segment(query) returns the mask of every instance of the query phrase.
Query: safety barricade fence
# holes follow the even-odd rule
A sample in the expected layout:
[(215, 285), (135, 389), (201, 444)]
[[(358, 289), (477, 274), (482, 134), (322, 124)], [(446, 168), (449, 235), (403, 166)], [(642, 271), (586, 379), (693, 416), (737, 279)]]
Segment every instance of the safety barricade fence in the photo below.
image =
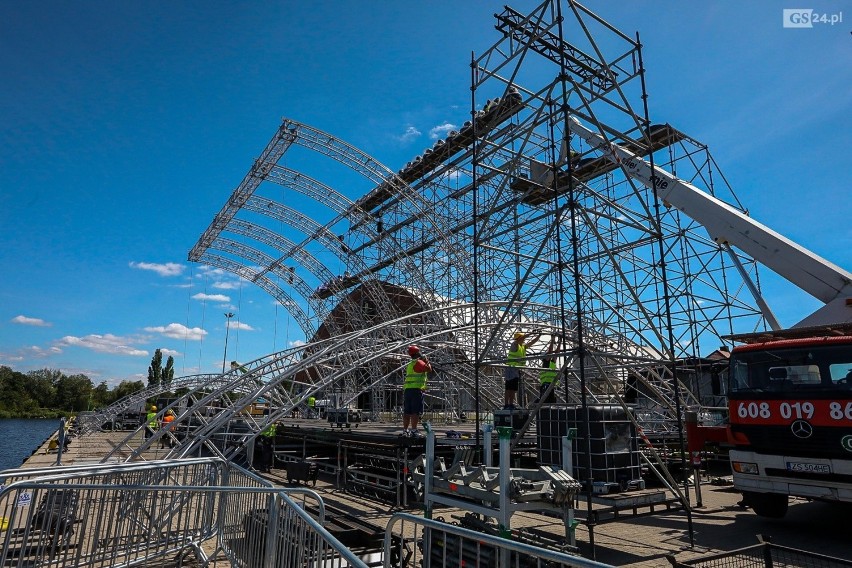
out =
[(194, 460), (84, 466), (50, 469), (51, 475), (30, 478), (23, 470), (0, 472), (4, 485), (0, 493), (0, 566), (176, 566), (191, 565), (256, 567), (323, 566), (351, 566), (367, 568), (323, 527), (324, 509), (320, 496), (311, 490), (274, 488), (268, 482), (239, 467), (211, 458)]
[(385, 531), (383, 557), (384, 568), (428, 567), (433, 568), (457, 568), (475, 566), (494, 568), (613, 568), (612, 566), (561, 552), (541, 548), (499, 536), (483, 533), (455, 525), (406, 513), (396, 513), (391, 518)]
[(120, 463), (114, 462), (73, 465), (59, 467), (53, 466), (11, 469), (0, 471), (0, 487), (19, 481), (48, 477), (58, 482), (73, 483), (78, 482), (112, 484), (121, 484), (131, 481), (138, 481), (150, 486), (159, 483), (174, 485), (186, 484), (191, 485), (207, 484), (214, 485), (226, 485), (227, 474), (234, 466), (219, 458), (209, 457), (205, 458), (191, 458), (180, 460), (160, 460)]
[(685, 561), (679, 561), (670, 555), (666, 557), (674, 568), (687, 568), (691, 567), (710, 568), (841, 568), (852, 567), (852, 560), (838, 558), (776, 544), (769, 541), (768, 537), (758, 535), (759, 543), (754, 545), (727, 552), (713, 554)]

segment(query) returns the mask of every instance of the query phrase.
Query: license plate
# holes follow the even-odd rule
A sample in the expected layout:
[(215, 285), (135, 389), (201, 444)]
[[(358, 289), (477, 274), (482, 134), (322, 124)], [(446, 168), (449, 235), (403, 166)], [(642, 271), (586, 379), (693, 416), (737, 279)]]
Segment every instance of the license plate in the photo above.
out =
[(828, 474), (832, 472), (829, 464), (819, 464), (803, 462), (786, 462), (787, 468), (788, 471), (809, 473)]

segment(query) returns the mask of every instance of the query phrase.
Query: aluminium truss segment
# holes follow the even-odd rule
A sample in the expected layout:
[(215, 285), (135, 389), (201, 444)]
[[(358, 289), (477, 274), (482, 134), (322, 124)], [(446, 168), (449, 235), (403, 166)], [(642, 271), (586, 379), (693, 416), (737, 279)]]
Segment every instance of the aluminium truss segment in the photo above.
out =
[(228, 271), (242, 278), (253, 282), (269, 293), (281, 305), (290, 312), (303, 332), (307, 335), (313, 334), (315, 322), (301, 307), (300, 303), (268, 277), (260, 275), (256, 267), (249, 266), (237, 261), (214, 254), (210, 250), (206, 250), (199, 258), (200, 262)]
[[(342, 392), (341, 406), (351, 404), (361, 392), (385, 386), (392, 379), (400, 376), (408, 360), (399, 355), (409, 344), (409, 338), (388, 339), (387, 328), (393, 327), (415, 333), (423, 351), (436, 363), (437, 371), (430, 381), (427, 396), (433, 406), (442, 408), (451, 416), (457, 409), (459, 392), (474, 390), (472, 352), (464, 347), (472, 344), (474, 307), (470, 304), (459, 304), (431, 310), (441, 320), (455, 322), (452, 333), (436, 328), (428, 314), (414, 313), (364, 329), (266, 356), (233, 369), (221, 375), (177, 379), (170, 387), (160, 385), (135, 393), (104, 411), (97, 425), (118, 411), (178, 388), (186, 393), (158, 410), (157, 421), (170, 409), (177, 414), (170, 431), (160, 430), (139, 445), (139, 432), (145, 425), (127, 435), (104, 460), (120, 457), (129, 461), (138, 459), (164, 436), (174, 437), (177, 444), (169, 453), (175, 458), (207, 453), (229, 459), (244, 451), (269, 423), (288, 417), (294, 409), (304, 408), (309, 397), (333, 391), (334, 385), (352, 373), (353, 369), (380, 368), (382, 373), (370, 376), (360, 385), (361, 391)], [(495, 366), (484, 369), (480, 394), (482, 404), (489, 408), (499, 408), (502, 395), (502, 366)], [(260, 418), (246, 410), (260, 397), (270, 402), (270, 413)], [(507, 306), (504, 302), (481, 306), (487, 310), (503, 311)], [(540, 306), (540, 313), (544, 315), (553, 308)], [(556, 333), (557, 329), (545, 329), (549, 333)], [(495, 320), (490, 326), (500, 326)]]
[(142, 409), (148, 399), (154, 398), (170, 390), (179, 391), (185, 389), (191, 390), (197, 386), (206, 386), (214, 384), (220, 375), (208, 374), (200, 374), (176, 378), (168, 384), (162, 384), (154, 386), (150, 386), (125, 396), (106, 407), (96, 410), (91, 415), (79, 416), (75, 419), (75, 424), (81, 435), (89, 435), (100, 430), (103, 425), (112, 421), (125, 412), (136, 412)]
[(282, 124), (275, 135), (269, 143), (226, 203), (189, 253), (189, 260), (198, 262), (203, 252), (224, 229), (237, 213), (241, 207), (263, 181), (270, 170), (281, 158), (294, 140), (294, 134), (288, 130), (286, 124)]
[[(345, 219), (352, 227), (359, 223), (361, 228), (356, 234), (366, 233), (364, 239), (379, 241), (376, 249), (378, 256), (392, 255), (397, 261), (395, 269), (403, 265), (408, 276), (407, 285), (415, 284), (421, 291), (421, 295), (432, 296), (431, 288), (416, 278), (421, 274), (406, 257), (395, 250), (402, 248), (390, 238), (383, 238), (371, 223), (364, 223), (371, 217), (356, 204), (349, 202), (338, 193), (310, 177), (272, 162), (281, 159), (285, 153), (281, 150), (275, 153), (268, 151), (256, 162), (248, 176), (234, 192), (226, 205), (190, 253), (190, 260), (199, 260), (203, 252), (212, 246), (222, 231), (226, 231), (238, 212), (245, 211), (268, 216), (305, 232), (307, 238), (291, 252), (279, 256), (276, 261), (263, 266), (251, 276), (260, 280), (300, 249), (316, 243), (334, 255), (348, 268), (343, 274), (318, 285), (316, 297), (322, 299), (334, 299), (354, 285), (377, 279), (379, 271), (373, 266), (365, 266), (360, 255), (352, 255), (341, 234), (336, 235), (332, 229)], [(334, 159), (374, 182), (391, 185), (399, 193), (405, 193), (405, 183), (375, 160), (349, 145), (327, 134), (294, 121), (285, 120), (268, 148), (284, 147), (275, 141), (286, 140), (286, 148), (296, 144)], [(254, 181), (259, 178), (295, 189), (337, 212), (337, 216), (321, 227), (298, 212), (272, 200), (255, 196), (254, 192), (261, 186)], [(386, 318), (391, 318), (395, 313), (392, 303), (380, 296), (372, 298), (372, 302)], [(351, 312), (349, 318), (358, 319), (359, 313)], [(381, 287), (371, 287), (370, 291), (380, 291)], [(327, 309), (317, 313), (327, 313)]]

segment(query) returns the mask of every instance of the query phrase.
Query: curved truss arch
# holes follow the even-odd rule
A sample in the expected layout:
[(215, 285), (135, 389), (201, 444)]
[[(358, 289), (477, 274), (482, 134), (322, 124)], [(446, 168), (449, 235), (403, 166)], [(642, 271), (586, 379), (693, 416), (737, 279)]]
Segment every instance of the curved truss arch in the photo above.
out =
[(264, 227), (241, 219), (234, 219), (228, 227), (228, 231), (257, 241), (276, 249), (284, 254), (283, 258), (292, 258), (299, 264), (320, 280), (326, 281), (331, 279), (334, 275), (324, 264), (302, 247), (298, 248), (295, 242)]
[[(231, 394), (250, 392), (258, 388), (269, 377), (298, 363), (301, 358), (303, 346), (294, 348), (268, 355), (242, 365), (223, 374), (209, 375), (199, 375), (176, 379), (172, 384), (188, 389), (186, 394), (164, 407), (158, 409), (157, 418), (159, 422), (168, 410), (178, 413), (174, 425), (186, 425), (193, 420), (200, 424), (210, 422), (206, 411), (211, 403), (230, 405), (234, 402)], [(135, 430), (129, 433), (102, 461), (108, 461), (118, 455), (127, 455), (127, 461), (141, 459), (144, 451), (164, 435), (163, 431), (157, 432), (155, 436), (144, 441), (142, 445), (137, 444), (140, 432), (146, 427), (143, 423)], [(150, 398), (169, 392), (165, 386), (151, 387), (128, 396), (110, 407), (126, 407), (130, 402), (141, 403)], [(274, 389), (266, 393), (271, 403), (279, 405), (287, 404), (289, 399), (280, 397)], [(107, 413), (115, 410), (106, 409)]]
[[(444, 375), (433, 382), (443, 392), (437, 396), (449, 396), (443, 389), (453, 384), (472, 391), (472, 342), (466, 356), (451, 358), (447, 347), (463, 345), (473, 337), (473, 304), (435, 307), (441, 320), (457, 322), (453, 328), (436, 329), (420, 314), (410, 314), (373, 327), (274, 354), (245, 365), (241, 372), (233, 371), (197, 385), (183, 397), (195, 401), (191, 407), (177, 400), (171, 407), (185, 408), (175, 422), (177, 428), (194, 420), (197, 427), (181, 446), (171, 453), (175, 456), (189, 456), (204, 447), (228, 459), (262, 431), (266, 424), (283, 417), (314, 394), (326, 388), (355, 368), (380, 361), (404, 352), (413, 338), (387, 339), (386, 328), (396, 327), (416, 332), (415, 339)], [(615, 359), (605, 345), (618, 335), (618, 330), (602, 330), (599, 336), (600, 350), (595, 347), (597, 341), (590, 341), (591, 348), (585, 353), (589, 363), (599, 369), (604, 377), (621, 376), (629, 371), (660, 368), (660, 359), (635, 346), (625, 357)], [(481, 394), (488, 405), (496, 406), (502, 391), (502, 361), (496, 357), (483, 377)], [(215, 449), (215, 439), (238, 415), (245, 420), (251, 431), (242, 433), (238, 443), (229, 449)], [(566, 342), (566, 348), (555, 353), (563, 358), (567, 381), (573, 390), (569, 394), (579, 399), (579, 380), (574, 371), (578, 352)], [(241, 411), (260, 396), (275, 402), (275, 410), (262, 420), (243, 415)], [(542, 315), (550, 314), (541, 330), (546, 333), (559, 333), (559, 326), (545, 323), (558, 321), (556, 310), (551, 306), (537, 306)], [(670, 401), (672, 393), (664, 390), (670, 385), (670, 377), (661, 377), (667, 380), (646, 380), (646, 387), (656, 389), (661, 400)], [(508, 302), (492, 302), (483, 307), (493, 313), (499, 313), (509, 308)], [(385, 381), (404, 366), (400, 363), (383, 375), (373, 378), (378, 383)], [(498, 319), (479, 323), (489, 328), (499, 328), (505, 336), (507, 330)], [(227, 400), (227, 404), (214, 408), (215, 414), (209, 414), (212, 402)], [(592, 400), (599, 401), (599, 393), (589, 390)], [(670, 420), (675, 406), (666, 402)], [(145, 446), (132, 450), (138, 456)], [(502, 342), (510, 342), (507, 335)]]
[[(376, 280), (375, 276), (370, 272), (368, 268), (357, 255), (351, 255), (349, 250), (326, 225), (321, 225), (305, 215), (287, 206), (266, 198), (255, 197), (249, 199), (244, 206), (246, 210), (269, 217), (292, 226), (307, 235), (306, 239), (276, 261), (280, 262), (304, 249), (311, 242), (317, 242), (347, 264), (352, 266), (353, 270), (359, 270), (352, 276), (356, 281)], [(380, 313), (391, 318), (396, 312), (390, 299), (381, 292), (381, 287), (367, 287), (367, 292), (375, 303)], [(350, 315), (356, 316), (355, 321), (361, 321), (360, 313), (356, 311)]]
[[(391, 192), (407, 202), (407, 206), (414, 215), (422, 215), (423, 220), (431, 226), (432, 231), (440, 240), (438, 246), (448, 251), (452, 250), (463, 257), (456, 259), (456, 264), (461, 273), (460, 280), (473, 284), (472, 263), (465, 249), (456, 247), (443, 228), (437, 225), (415, 190), (399, 176), (377, 160), (353, 146), (329, 134), (299, 122), (285, 118), (283, 122), (295, 136), (293, 143), (315, 151), (331, 158), (348, 167), (378, 185), (375, 191), (384, 193), (389, 187)], [(415, 280), (415, 286), (422, 290), (428, 303), (436, 306), (444, 300), (416, 267), (407, 255), (403, 255), (399, 261)], [(355, 204), (360, 206), (361, 199)]]
[[(230, 253), (253, 262), (261, 266), (268, 265), (273, 259), (268, 255), (248, 245), (220, 236), (212, 244), (211, 249)], [(328, 315), (323, 304), (312, 299), (313, 290), (301, 277), (295, 273), (276, 267), (273, 273), (283, 279), (304, 298), (316, 316), (323, 318)]]
[(331, 187), (301, 172), (278, 165), (269, 172), (268, 180), (288, 188), (293, 189), (312, 199), (316, 202), (329, 208), (340, 216), (348, 218), (353, 222), (363, 221), (365, 217), (372, 217), (369, 213), (358, 207), (347, 197)]
[(162, 384), (148, 387), (125, 396), (104, 408), (96, 410), (93, 414), (76, 418), (76, 425), (84, 435), (93, 433), (101, 429), (102, 425), (112, 421), (121, 414), (130, 410), (141, 408), (145, 401), (172, 390), (180, 390), (186, 388), (194, 388), (200, 385), (210, 385), (219, 375), (213, 374), (198, 374), (176, 378), (167, 385)]
[[(283, 254), (277, 261), (267, 264), (267, 269), (273, 269), (275, 273), (283, 276), (286, 283), (298, 278), (301, 282), (297, 288), (314, 309), (314, 313), (323, 314), (323, 323), (336, 333), (343, 331), (337, 317), (329, 317), (331, 313), (325, 303), (314, 299), (313, 291), (301, 277), (297, 277), (295, 272), (285, 271), (282, 264), (284, 258), (293, 258), (300, 265), (322, 281), (327, 282), (331, 281), (334, 276), (325, 265), (320, 262), (303, 247), (299, 246), (294, 242), (263, 227), (240, 219), (235, 219), (229, 224), (228, 231), (236, 234), (250, 238), (274, 248)], [(361, 306), (355, 304), (347, 293), (343, 297), (338, 305), (342, 307), (350, 321), (360, 321), (363, 314)], [(272, 259), (262, 257), (258, 259), (267, 262)]]
[(309, 337), (315, 332), (314, 320), (307, 315), (293, 298), (269, 279), (265, 277), (255, 278), (258, 274), (255, 269), (232, 260), (212, 253), (208, 250), (201, 255), (200, 260), (207, 264), (230, 272), (246, 280), (254, 282), (266, 291), (291, 313), (304, 333)]
[(278, 162), (295, 139), (295, 131), (290, 131), (287, 124), (282, 123), (276, 134), (268, 144), (231, 196), (199, 239), (188, 255), (189, 261), (198, 261), (204, 251), (227, 225), (236, 214), (245, 202), (261, 184), (273, 166)]
[(328, 227), (317, 222), (297, 210), (267, 198), (253, 196), (244, 204), (243, 209), (271, 218), (295, 228), (308, 236), (297, 248), (304, 248), (310, 242), (317, 242), (345, 263), (350, 259), (348, 250), (345, 246)]
[[(277, 165), (285, 150), (294, 143), (332, 158), (377, 184), (391, 184), (400, 195), (407, 196), (413, 209), (424, 209), (411, 188), (378, 161), (350, 145), (320, 131), (299, 123), (284, 119), (275, 138), (231, 197), (227, 205), (214, 221), (190, 253), (190, 260), (200, 260), (199, 250), (210, 246), (220, 231), (225, 230), (240, 208), (269, 216), (270, 211), (260, 211), (263, 206), (275, 208), (271, 201), (252, 196), (259, 178), (291, 186), (315, 199), (327, 188), (302, 174)], [(389, 235), (380, 235), (380, 231), (373, 231), (369, 221), (372, 217), (370, 213), (336, 193), (327, 192), (320, 202), (338, 212), (338, 218), (344, 218), (361, 223), (359, 231), (364, 231), (368, 239), (375, 240), (396, 250), (390, 257), (397, 263), (404, 266), (406, 275), (415, 282), (419, 295), (432, 305), (446, 300), (440, 296), (414, 263), (405, 253), (406, 248)], [(313, 239), (348, 265), (358, 261), (336, 239), (329, 228), (309, 223), (308, 219), (289, 208), (273, 213), (271, 217), (302, 230)], [(391, 318), (395, 312), (392, 299), (386, 297), (372, 297), (373, 302), (381, 315)], [(356, 266), (358, 275), (357, 281), (377, 280), (375, 273), (364, 265)], [(268, 291), (268, 284), (259, 279), (261, 275), (255, 272), (252, 278)], [(381, 286), (368, 288), (368, 293), (381, 296)], [(465, 249), (453, 245), (445, 248), (458, 254)], [(469, 270), (470, 262), (458, 262), (461, 270)], [(287, 255), (282, 255), (277, 262), (282, 263)]]

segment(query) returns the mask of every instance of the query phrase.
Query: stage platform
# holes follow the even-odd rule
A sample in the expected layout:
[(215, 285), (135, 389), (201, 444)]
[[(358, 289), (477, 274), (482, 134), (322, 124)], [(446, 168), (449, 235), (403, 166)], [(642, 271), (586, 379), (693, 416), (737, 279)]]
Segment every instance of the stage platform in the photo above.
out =
[[(426, 445), (425, 429), (420, 425), (418, 437), (405, 436), (400, 423), (372, 422), (357, 422), (342, 426), (322, 418), (310, 419), (294, 418), (280, 420), (274, 445), (275, 467), (284, 471), (286, 477), (293, 479), (314, 478), (321, 474), (333, 478), (336, 485), (345, 491), (360, 494), (396, 507), (407, 507), (418, 500), (417, 488), (410, 482), (409, 472), (414, 461), (424, 454)], [(461, 459), (468, 463), (480, 463), (485, 460), (476, 449), (484, 443), (484, 436), (481, 432), (478, 447), (474, 422), (443, 423), (429, 424), (436, 436), (436, 457), (441, 458), (449, 465)], [(513, 462), (524, 467), (534, 467), (537, 457), (535, 431), (519, 440), (513, 453)], [(497, 463), (497, 433), (492, 436), (492, 463)]]

